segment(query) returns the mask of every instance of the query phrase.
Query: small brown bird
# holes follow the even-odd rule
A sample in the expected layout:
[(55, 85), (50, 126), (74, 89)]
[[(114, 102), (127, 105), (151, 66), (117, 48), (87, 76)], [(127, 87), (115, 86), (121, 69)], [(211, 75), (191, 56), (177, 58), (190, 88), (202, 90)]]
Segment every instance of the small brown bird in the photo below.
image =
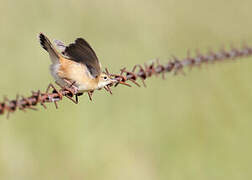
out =
[(88, 92), (91, 101), (92, 92), (97, 89), (100, 89), (116, 81), (116, 80), (112, 79), (106, 74), (101, 72), (101, 65), (97, 57), (95, 52), (92, 48), (87, 41), (82, 38), (77, 38), (74, 43), (69, 44), (71, 45), (66, 46), (60, 41), (55, 41), (58, 48), (63, 52), (59, 53), (50, 41), (44, 34), (40, 33), (39, 38), (41, 46), (48, 52), (52, 63), (50, 67), (51, 73), (54, 78), (56, 83), (62, 87), (70, 86), (71, 85), (75, 87), (78, 94), (82, 94), (84, 92)]

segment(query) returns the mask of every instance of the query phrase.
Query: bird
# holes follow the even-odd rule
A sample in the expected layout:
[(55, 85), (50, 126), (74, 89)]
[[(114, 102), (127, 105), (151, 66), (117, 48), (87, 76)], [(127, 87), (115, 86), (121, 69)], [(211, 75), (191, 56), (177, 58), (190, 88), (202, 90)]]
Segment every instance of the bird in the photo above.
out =
[[(48, 37), (42, 33), (39, 33), (39, 39), (41, 47), (47, 51), (51, 60), (50, 70), (51, 74), (55, 80), (56, 84), (57, 84), (61, 87), (67, 87), (74, 90), (73, 94), (77, 95), (76, 96), (76, 101), (73, 102), (78, 103), (78, 96), (84, 94), (82, 93), (87, 92), (91, 101), (94, 90), (105, 88), (109, 85), (113, 84), (116, 80), (110, 77), (108, 74), (101, 71), (101, 65), (95, 52), (88, 42), (82, 38), (77, 38), (74, 43), (72, 43), (67, 46), (64, 45), (64, 43), (58, 40), (55, 40), (56, 47), (52, 44)], [(57, 47), (60, 51), (60, 52), (55, 48)], [(70, 88), (69, 87), (74, 87)]]

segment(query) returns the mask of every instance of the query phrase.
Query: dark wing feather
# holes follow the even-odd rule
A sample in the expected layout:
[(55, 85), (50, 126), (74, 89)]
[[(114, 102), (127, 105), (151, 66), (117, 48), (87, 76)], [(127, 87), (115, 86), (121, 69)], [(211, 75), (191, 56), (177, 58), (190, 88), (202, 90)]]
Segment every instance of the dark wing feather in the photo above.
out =
[(82, 63), (86, 65), (90, 72), (93, 77), (97, 77), (101, 72), (99, 61), (96, 55), (96, 54), (90, 45), (89, 45), (87, 41), (82, 38), (79, 38), (75, 40), (75, 43), (73, 43), (66, 47), (64, 52), (62, 53), (67, 56), (72, 60), (76, 62)]

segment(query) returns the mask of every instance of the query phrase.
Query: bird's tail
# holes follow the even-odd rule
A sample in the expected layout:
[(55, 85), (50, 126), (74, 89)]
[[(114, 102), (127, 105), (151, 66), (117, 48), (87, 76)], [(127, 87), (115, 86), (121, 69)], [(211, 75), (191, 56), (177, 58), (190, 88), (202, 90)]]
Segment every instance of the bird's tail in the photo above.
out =
[(42, 47), (43, 48), (48, 52), (53, 63), (59, 62), (58, 61), (60, 57), (60, 55), (54, 47), (48, 38), (42, 33), (40, 33), (39, 36), (40, 43)]

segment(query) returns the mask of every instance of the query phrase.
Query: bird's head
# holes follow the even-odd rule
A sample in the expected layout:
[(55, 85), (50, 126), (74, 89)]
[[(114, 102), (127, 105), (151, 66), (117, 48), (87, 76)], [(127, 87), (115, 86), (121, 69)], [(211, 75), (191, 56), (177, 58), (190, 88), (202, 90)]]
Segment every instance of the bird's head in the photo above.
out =
[(100, 89), (110, 84), (112, 84), (116, 82), (118, 81), (110, 77), (109, 76), (109, 75), (105, 73), (101, 73), (100, 77), (99, 75), (98, 89)]

